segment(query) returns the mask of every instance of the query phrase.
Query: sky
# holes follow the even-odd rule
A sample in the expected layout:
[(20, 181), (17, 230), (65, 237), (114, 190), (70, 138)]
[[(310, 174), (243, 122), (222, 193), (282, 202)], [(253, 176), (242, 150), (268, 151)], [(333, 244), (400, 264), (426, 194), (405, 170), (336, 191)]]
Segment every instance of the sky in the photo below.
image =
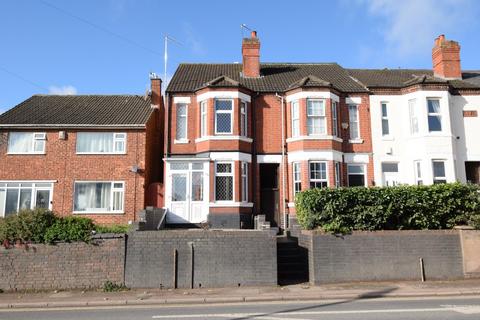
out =
[(463, 70), (480, 70), (480, 18), (480, 0), (340, 0), (336, 1), (318, 0), (275, 1), (255, 0), (231, 1), (197, 0), (193, 1), (129, 0), (0, 0), (0, 114), (35, 94), (144, 94), (149, 86), (149, 73), (154, 72), (164, 78), (164, 36), (168, 35), (178, 41), (168, 44), (168, 77), (172, 76), (180, 62), (220, 62), (231, 63), (241, 61), (241, 23), (257, 31), (261, 42), (261, 62), (335, 62), (350, 68), (431, 68), (431, 50), (435, 37), (444, 33), (447, 38), (460, 42)]

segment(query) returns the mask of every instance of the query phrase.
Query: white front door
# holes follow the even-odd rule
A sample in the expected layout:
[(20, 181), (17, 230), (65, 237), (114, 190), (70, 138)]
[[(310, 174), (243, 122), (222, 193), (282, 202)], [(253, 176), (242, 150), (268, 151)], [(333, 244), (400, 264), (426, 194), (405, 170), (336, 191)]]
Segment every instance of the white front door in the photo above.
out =
[(200, 223), (206, 221), (208, 210), (208, 194), (206, 191), (208, 187), (208, 181), (205, 170), (208, 170), (208, 163), (202, 163), (196, 162), (192, 163), (182, 162), (180, 163), (172, 163), (168, 165), (169, 170), (168, 178), (169, 188), (167, 185), (167, 195), (166, 204), (168, 209), (167, 214), (167, 223)]

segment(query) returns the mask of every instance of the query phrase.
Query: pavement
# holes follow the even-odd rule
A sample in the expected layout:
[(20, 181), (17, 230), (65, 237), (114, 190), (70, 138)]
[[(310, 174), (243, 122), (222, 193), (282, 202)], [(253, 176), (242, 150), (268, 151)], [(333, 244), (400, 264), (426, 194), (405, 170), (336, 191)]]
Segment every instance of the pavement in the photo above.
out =
[(81, 291), (77, 290), (67, 291), (20, 292), (0, 293), (0, 309), (34, 308), (97, 307), (103, 306), (108, 307), (132, 305), (174, 305), (197, 304), (295, 301), (317, 301), (324, 300), (381, 298), (463, 296), (480, 296), (480, 279), (474, 280), (439, 281), (417, 282), (412, 281), (396, 282), (366, 282), (348, 283), (313, 286), (302, 284), (287, 286), (218, 288), (214, 289), (137, 289), (108, 293), (100, 291)]

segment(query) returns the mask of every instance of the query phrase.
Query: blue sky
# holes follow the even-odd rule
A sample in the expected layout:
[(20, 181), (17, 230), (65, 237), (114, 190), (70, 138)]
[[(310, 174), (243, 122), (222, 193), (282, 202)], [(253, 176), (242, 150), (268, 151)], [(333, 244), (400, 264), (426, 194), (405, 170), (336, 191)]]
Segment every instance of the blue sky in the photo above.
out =
[(120, 93), (143, 94), (148, 86), (148, 73), (153, 71), (163, 76), (163, 35), (168, 34), (180, 41), (182, 45), (170, 44), (168, 74), (172, 75), (179, 62), (241, 62), (241, 23), (257, 30), (261, 43), (261, 61), (266, 62), (337, 62), (346, 67), (371, 68), (431, 68), (431, 48), (435, 37), (443, 33), (450, 39), (458, 40), (462, 47), (462, 69), (480, 69), (479, 55), (480, 47), (480, 0), (399, 0), (277, 1), (244, 0), (240, 1), (207, 1), (100, 0), (65, 1), (55, 0), (0, 0), (0, 114), (33, 94), (42, 93), (115, 94)]

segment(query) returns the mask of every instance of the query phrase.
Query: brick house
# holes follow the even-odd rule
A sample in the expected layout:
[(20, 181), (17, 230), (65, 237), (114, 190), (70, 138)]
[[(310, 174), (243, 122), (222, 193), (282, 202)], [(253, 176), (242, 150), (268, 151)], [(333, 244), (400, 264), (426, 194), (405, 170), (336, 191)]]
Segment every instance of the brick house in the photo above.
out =
[[(467, 181), (479, 176), (480, 160), (477, 115), (480, 104), (480, 71), (461, 72), (459, 44), (440, 36), (436, 41), (432, 53), (433, 70), (346, 69), (334, 63), (260, 63), (260, 43), (255, 31), (242, 41), (242, 64), (180, 64), (166, 90), (165, 167), (165, 202), (168, 223), (197, 223), (207, 221), (214, 227), (251, 227), (253, 216), (262, 212), (274, 226), (285, 227), (289, 217), (295, 218), (294, 197), (297, 192), (314, 187), (361, 186)], [(412, 135), (409, 127), (413, 122), (415, 131)]]
[(153, 77), (151, 94), (147, 96), (123, 95), (85, 95), (67, 96), (35, 95), (0, 116), (0, 218), (25, 208), (43, 207), (48, 208), (61, 215), (73, 214), (92, 218), (98, 223), (125, 223), (136, 220), (136, 214), (147, 205), (161, 205), (155, 193), (162, 178), (161, 152), (163, 148), (163, 103), (161, 95), (161, 80)]

